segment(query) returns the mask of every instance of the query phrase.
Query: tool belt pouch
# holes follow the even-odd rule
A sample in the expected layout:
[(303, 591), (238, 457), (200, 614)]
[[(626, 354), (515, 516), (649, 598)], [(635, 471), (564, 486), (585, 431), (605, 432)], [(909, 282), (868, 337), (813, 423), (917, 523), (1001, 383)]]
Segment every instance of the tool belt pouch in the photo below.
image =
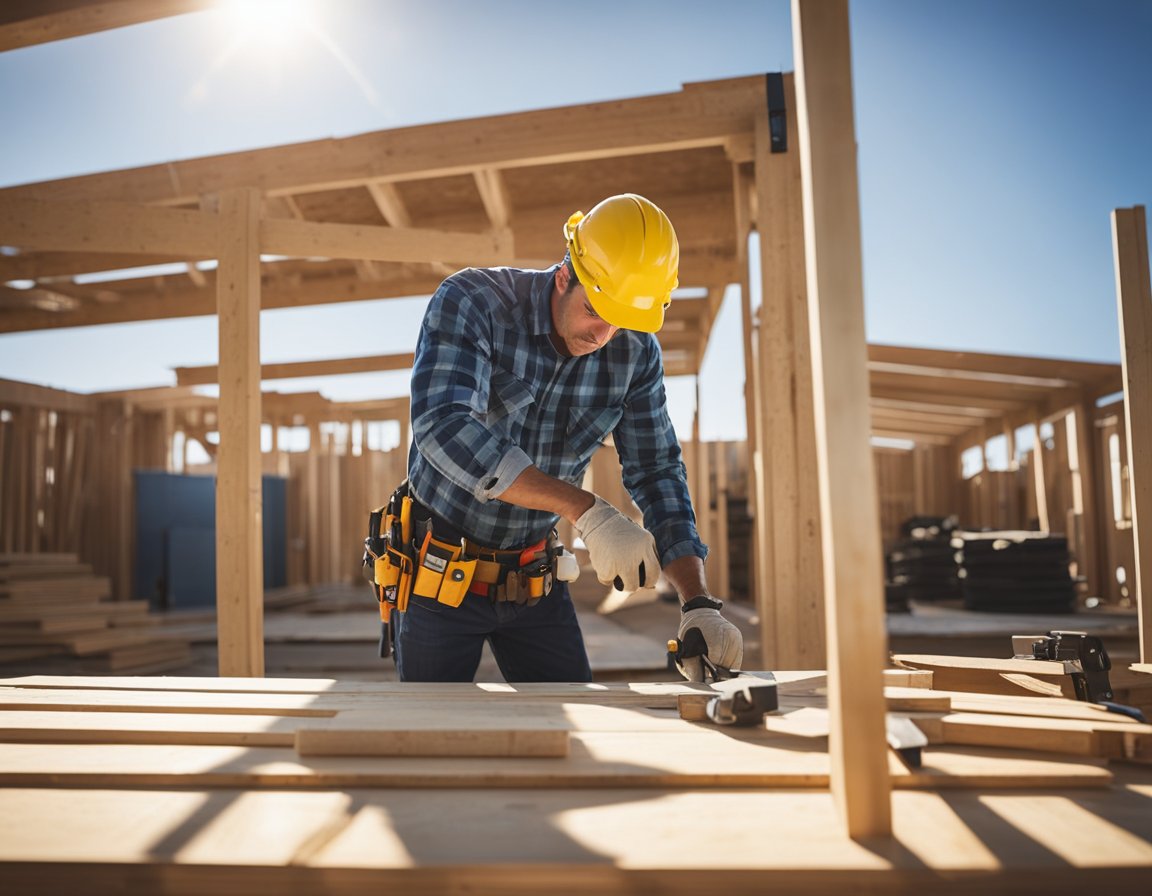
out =
[(452, 607), (458, 607), (468, 592), (474, 577), (478, 560), (458, 560), (451, 562), (447, 565), (437, 598), (439, 602)]
[(463, 549), (458, 545), (454, 546), (434, 539), (429, 531), (417, 555), (417, 563), (412, 593), (418, 596), (441, 601), (440, 594), (448, 572), (449, 565), (458, 560)]

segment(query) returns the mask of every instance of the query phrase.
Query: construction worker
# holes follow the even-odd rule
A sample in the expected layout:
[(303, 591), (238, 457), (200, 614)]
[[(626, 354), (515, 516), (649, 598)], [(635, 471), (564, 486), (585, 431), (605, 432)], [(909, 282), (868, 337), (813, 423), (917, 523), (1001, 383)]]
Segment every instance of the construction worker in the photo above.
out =
[[(574, 213), (563, 227), (568, 250), (562, 262), (546, 270), (465, 269), (447, 278), (431, 299), (419, 334), (412, 377), (412, 435), (408, 475), (416, 574), (396, 631), (396, 662), (401, 681), (472, 681), (486, 640), (507, 681), (590, 681), (591, 671), (567, 584), (555, 576), (551, 534), (560, 516), (571, 522), (582, 538), (599, 581), (626, 590), (655, 585), (661, 570), (680, 595), (683, 610), (678, 635), (699, 628), (711, 663), (738, 669), (743, 649), (740, 631), (719, 613), (722, 603), (709, 594), (703, 565), (707, 552), (697, 533), (680, 448), (667, 412), (661, 353), (656, 337), (678, 278), (679, 247), (673, 226), (662, 210), (640, 195), (622, 194), (601, 201), (588, 214)], [(610, 434), (620, 458), (626, 487), (643, 514), (643, 528), (580, 484), (593, 453)], [(700, 658), (679, 665), (687, 679), (703, 680)]]

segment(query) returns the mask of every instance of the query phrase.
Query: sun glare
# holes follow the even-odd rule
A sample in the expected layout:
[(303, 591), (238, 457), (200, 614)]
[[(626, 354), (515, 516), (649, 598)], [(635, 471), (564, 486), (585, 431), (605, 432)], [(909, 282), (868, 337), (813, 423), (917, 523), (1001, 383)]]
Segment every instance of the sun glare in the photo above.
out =
[(219, 7), (224, 16), (225, 25), (233, 39), (246, 49), (273, 54), (290, 50), (314, 30), (316, 6), (315, 0), (222, 0)]

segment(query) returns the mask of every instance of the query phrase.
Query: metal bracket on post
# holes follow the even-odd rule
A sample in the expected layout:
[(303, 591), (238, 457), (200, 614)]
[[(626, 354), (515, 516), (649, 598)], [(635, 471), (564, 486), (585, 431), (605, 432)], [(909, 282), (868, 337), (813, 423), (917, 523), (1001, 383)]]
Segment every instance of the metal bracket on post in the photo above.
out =
[(771, 153), (783, 153), (787, 151), (787, 123), (785, 95), (783, 77), (782, 73), (767, 73), (766, 78), (767, 92), (767, 100)]

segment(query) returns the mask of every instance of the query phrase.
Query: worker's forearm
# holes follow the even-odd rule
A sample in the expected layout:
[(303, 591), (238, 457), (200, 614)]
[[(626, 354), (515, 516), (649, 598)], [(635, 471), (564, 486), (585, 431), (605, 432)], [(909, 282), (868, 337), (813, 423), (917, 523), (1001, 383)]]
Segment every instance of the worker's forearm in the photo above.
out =
[(498, 495), (498, 500), (524, 507), (556, 513), (573, 524), (595, 503), (595, 494), (544, 473), (538, 468), (533, 466), (522, 471), (508, 488)]
[(681, 603), (696, 596), (709, 593), (706, 581), (703, 561), (695, 555), (688, 555), (677, 558), (663, 568), (663, 572), (669, 583), (675, 587), (680, 596)]

